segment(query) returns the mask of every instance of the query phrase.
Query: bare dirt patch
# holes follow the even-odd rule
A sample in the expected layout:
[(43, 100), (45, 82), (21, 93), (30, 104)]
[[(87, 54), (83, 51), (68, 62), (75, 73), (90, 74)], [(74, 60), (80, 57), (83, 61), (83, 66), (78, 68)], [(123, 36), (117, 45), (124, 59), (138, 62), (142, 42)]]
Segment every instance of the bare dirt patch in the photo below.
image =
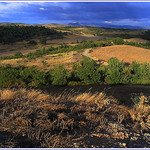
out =
[(93, 58), (102, 60), (107, 61), (112, 57), (117, 57), (120, 61), (123, 60), (124, 60), (124, 62), (128, 63), (132, 63), (132, 61), (137, 60), (135, 61), (142, 63), (140, 62), (145, 62), (145, 61), (149, 63), (150, 63), (150, 50), (142, 48), (126, 45), (113, 45), (115, 46), (110, 46), (104, 47), (93, 49), (93, 52), (89, 53), (89, 56), (93, 57)]

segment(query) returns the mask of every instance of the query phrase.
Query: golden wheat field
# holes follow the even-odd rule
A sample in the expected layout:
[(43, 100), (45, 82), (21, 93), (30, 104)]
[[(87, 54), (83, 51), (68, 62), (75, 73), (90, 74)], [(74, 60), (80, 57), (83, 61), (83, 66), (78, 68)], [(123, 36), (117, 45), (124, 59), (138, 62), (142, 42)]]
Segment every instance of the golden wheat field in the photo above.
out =
[(123, 60), (124, 60), (124, 62), (128, 63), (132, 63), (132, 61), (136, 60), (136, 61), (141, 63), (142, 62), (148, 61), (146, 62), (150, 63), (150, 50), (142, 48), (126, 45), (116, 45), (112, 46), (109, 46), (93, 49), (93, 51), (88, 55), (96, 59), (101, 59), (99, 60), (107, 61), (112, 57), (117, 57), (120, 61)]
[(107, 148), (111, 147), (112, 148), (143, 147), (149, 147), (149, 140), (150, 118), (150, 113), (149, 98), (143, 95), (137, 98), (141, 101), (130, 108), (121, 104), (120, 106), (116, 98), (108, 97), (104, 92), (100, 92), (93, 94), (89, 92), (82, 93), (68, 92), (63, 93), (58, 96), (49, 93), (45, 93), (40, 90), (20, 88), (16, 89), (4, 88), (0, 90), (0, 135), (0, 147), (23, 147), (46, 148)]

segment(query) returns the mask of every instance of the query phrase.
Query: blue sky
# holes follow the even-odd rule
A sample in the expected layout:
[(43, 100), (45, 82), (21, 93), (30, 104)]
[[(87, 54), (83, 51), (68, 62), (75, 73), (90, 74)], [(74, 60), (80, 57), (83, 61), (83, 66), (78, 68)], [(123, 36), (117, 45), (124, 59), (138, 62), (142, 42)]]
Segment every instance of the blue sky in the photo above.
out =
[(21, 2), (1, 2), (0, 5), (0, 22), (10, 22), (17, 23), (15, 22), (31, 24), (40, 23), (55, 23), (66, 24), (74, 22), (78, 22), (90, 25), (99, 25), (103, 24), (116, 25), (121, 25), (144, 26), (150, 26), (150, 3), (148, 2), (125, 2), (94, 2), (73, 2)]

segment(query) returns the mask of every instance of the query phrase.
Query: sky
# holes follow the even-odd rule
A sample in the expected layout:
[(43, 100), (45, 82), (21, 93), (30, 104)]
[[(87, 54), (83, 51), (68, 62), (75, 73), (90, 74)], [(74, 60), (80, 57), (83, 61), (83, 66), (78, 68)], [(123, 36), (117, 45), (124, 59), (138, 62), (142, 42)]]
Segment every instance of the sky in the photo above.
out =
[(95, 2), (15, 2), (0, 2), (0, 22), (24, 23), (28, 24), (45, 23), (52, 23), (67, 24), (77, 22), (89, 25), (119, 25), (142, 26), (150, 26), (150, 2)]

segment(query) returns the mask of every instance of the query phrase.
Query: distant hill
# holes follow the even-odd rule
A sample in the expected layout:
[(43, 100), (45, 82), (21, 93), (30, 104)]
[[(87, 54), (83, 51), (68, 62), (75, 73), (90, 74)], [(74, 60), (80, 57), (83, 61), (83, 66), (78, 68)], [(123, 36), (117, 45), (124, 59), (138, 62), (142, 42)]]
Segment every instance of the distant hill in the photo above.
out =
[(3, 22), (4, 23), (0, 23), (0, 26), (9, 26), (14, 25), (25, 26), (29, 26), (29, 24), (19, 23), (15, 23)]
[(72, 22), (74, 23), (70, 23), (67, 25), (76, 26), (87, 27), (91, 26), (89, 27), (98, 27), (95, 25), (86, 24), (78, 22)]
[[(45, 24), (32, 24), (32, 26), (41, 26), (40, 27), (42, 26), (47, 27), (65, 27), (70, 25), (57, 24), (55, 23), (47, 23)], [(30, 24), (19, 23), (15, 23), (3, 22), (4, 23), (0, 23), (1, 26), (9, 26), (16, 25), (19, 26), (17, 25), (22, 26), (31, 26)]]
[(65, 27), (70, 25), (57, 24), (55, 23), (48, 23), (46, 24), (33, 24), (34, 26), (38, 26), (51, 27)]
[(141, 26), (137, 26), (123, 25), (101, 25), (101, 27), (115, 28), (126, 29), (143, 29), (141, 30), (145, 29), (144, 30), (150, 29), (150, 27), (146, 26), (148, 27)]
[[(99, 24), (88, 24), (77, 22), (71, 22), (73, 23), (68, 23), (68, 25), (54, 23), (38, 24), (32, 24), (32, 26), (37, 26), (52, 27), (67, 27), (72, 26), (87, 27), (94, 27), (109, 28), (118, 28), (122, 29), (120, 28), (125, 29), (140, 29), (149, 30), (150, 28), (150, 26), (138, 26), (122, 25), (115, 25), (103, 23)], [(0, 26), (10, 26), (15, 25), (19, 26), (17, 25), (22, 26), (31, 26), (30, 24), (18, 23), (2, 22), (1, 24), (0, 22)]]
[(99, 24), (86, 24), (78, 22), (72, 22), (74, 23), (70, 23), (67, 25), (77, 26), (84, 27), (88, 27), (88, 26), (92, 27), (96, 27), (109, 28), (115, 28), (130, 29), (150, 29), (150, 26), (137, 26), (123, 25), (115, 25), (103, 23)]
[(88, 25), (77, 22), (72, 22), (74, 23), (70, 23), (67, 25), (76, 26), (80, 26), (84, 27), (85, 26), (86, 27)]

